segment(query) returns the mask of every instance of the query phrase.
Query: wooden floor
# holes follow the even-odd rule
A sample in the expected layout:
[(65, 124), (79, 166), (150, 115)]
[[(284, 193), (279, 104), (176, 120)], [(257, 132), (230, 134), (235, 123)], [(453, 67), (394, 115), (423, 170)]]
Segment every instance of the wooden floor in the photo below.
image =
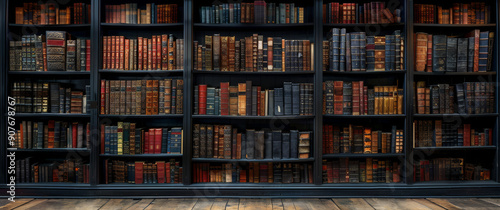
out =
[(232, 199), (218, 198), (214, 199), (198, 198), (192, 199), (16, 199), (16, 202), (10, 202), (5, 199), (0, 200), (0, 209), (107, 209), (208, 209), (251, 209), (260, 210), (267, 209), (271, 210), (284, 209), (308, 209), (312, 210), (335, 209), (500, 209), (500, 198), (448, 198), (442, 199), (438, 198), (418, 199), (365, 198), (303, 199)]

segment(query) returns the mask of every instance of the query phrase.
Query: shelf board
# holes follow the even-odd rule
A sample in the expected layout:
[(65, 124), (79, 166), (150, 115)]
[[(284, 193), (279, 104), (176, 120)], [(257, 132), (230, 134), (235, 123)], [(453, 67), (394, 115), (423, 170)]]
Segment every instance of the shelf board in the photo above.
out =
[(184, 156), (181, 154), (143, 154), (129, 155), (125, 155), (107, 154), (101, 154), (98, 156), (102, 157), (115, 158), (176, 158)]
[(181, 114), (173, 114), (155, 115), (114, 115), (106, 114), (102, 115), (102, 114), (98, 116), (101, 118), (181, 118), (185, 115)]
[(16, 113), (14, 117), (22, 117), (26, 118), (31, 117), (47, 117), (74, 118), (90, 118), (90, 114), (80, 114), (62, 113)]
[(363, 154), (359, 154), (345, 153), (342, 153), (338, 154), (323, 154), (323, 158), (390, 158), (399, 157), (403, 157), (406, 155), (403, 153), (381, 153)]
[(11, 75), (21, 75), (25, 76), (30, 75), (38, 76), (42, 75), (59, 76), (78, 75), (78, 76), (85, 75), (90, 76), (91, 72), (89, 71), (8, 71), (8, 74)]
[(151, 28), (183, 28), (184, 24), (182, 23), (167, 23), (147, 24), (136, 24), (116, 23), (100, 23), (101, 27), (106, 28), (106, 27), (111, 28), (123, 28), (142, 29), (140, 30)]
[(80, 183), (57, 182), (45, 182), (41, 183), (16, 183), (15, 186), (17, 188), (24, 188), (22, 189), (29, 188), (39, 188), (43, 189), (48, 188), (73, 188), (77, 189), (83, 187), (91, 187), (91, 185), (90, 184)]
[(326, 75), (401, 75), (406, 73), (406, 71), (341, 71), (343, 72), (339, 71), (323, 71), (323, 74)]
[(104, 74), (129, 75), (138, 74), (142, 74), (163, 75), (168, 76), (168, 74), (182, 75), (184, 71), (185, 70), (111, 70), (107, 69), (105, 70), (101, 69), (100, 68), (99, 73)]
[(151, 189), (157, 187), (165, 188), (174, 187), (182, 187), (185, 186), (181, 183), (174, 183), (176, 184), (169, 183), (157, 184), (159, 183), (152, 184), (154, 183), (148, 184), (139, 184), (119, 183), (111, 183), (109, 184), (100, 184), (96, 186), (100, 188), (101, 189), (114, 189), (133, 188), (144, 188)]
[(218, 71), (208, 70), (210, 71), (204, 70), (196, 70), (192, 72), (195, 74), (208, 74), (227, 75), (313, 75), (314, 73), (314, 71), (307, 71), (289, 72), (279, 72), (275, 71), (263, 72), (236, 72), (222, 71)]
[(491, 71), (489, 72), (413, 72), (413, 75), (420, 76), (479, 76), (496, 75), (496, 72)]
[(313, 28), (315, 24), (311, 23), (303, 23), (281, 24), (253, 24), (241, 23), (219, 24), (198, 23), (194, 23), (193, 26), (198, 29), (214, 30), (225, 29), (246, 29), (251, 30), (255, 29), (264, 30), (268, 29), (273, 30), (296, 29)]
[(246, 120), (261, 120), (280, 119), (297, 120), (310, 119), (314, 119), (314, 115), (297, 115), (299, 116), (292, 115), (272, 116), (235, 116), (227, 115), (223, 116), (219, 115), (192, 115), (193, 120), (194, 119), (225, 119)]
[(416, 147), (412, 149), (415, 150), (426, 150), (441, 151), (445, 151), (464, 150), (496, 150), (497, 147), (493, 145), (489, 145), (487, 146), (452, 146), (434, 147)]
[(450, 28), (481, 28), (490, 27), (494, 27), (497, 25), (493, 23), (494, 24), (437, 24), (419, 23), (413, 23), (414, 27), (430, 27), (443, 28), (441, 27)]
[(11, 148), (7, 148), (7, 151), (24, 152), (56, 152), (60, 153), (71, 152), (90, 152), (90, 150), (86, 148), (52, 148), (34, 149), (25, 149)]
[(470, 118), (478, 118), (495, 117), (499, 115), (496, 113), (477, 114), (464, 114), (454, 113), (452, 114), (413, 114), (413, 117), (426, 118), (438, 118), (451, 117)]
[(322, 116), (325, 118), (339, 118), (346, 119), (350, 118), (354, 119), (359, 118), (376, 118), (380, 119), (389, 118), (403, 118), (407, 115), (403, 114), (384, 115), (340, 115), (330, 114), (326, 114)]
[(229, 159), (209, 158), (192, 158), (192, 161), (195, 162), (225, 162), (223, 163), (232, 162), (313, 162), (314, 160), (314, 158), (301, 159), (296, 158), (298, 159)]
[(9, 27), (17, 28), (30, 27), (42, 28), (53, 29), (61, 29), (84, 28), (90, 28), (91, 24), (53, 24), (49, 25), (31, 24), (9, 24)]
[(317, 187), (319, 188), (341, 188), (345, 189), (360, 188), (383, 188), (402, 187), (406, 187), (409, 185), (405, 183), (403, 181), (396, 183), (379, 183), (375, 182), (371, 183), (362, 183), (364, 182), (356, 183), (325, 183), (321, 184), (322, 185)]
[[(406, 25), (403, 23), (323, 23), (323, 27), (342, 27), (346, 28), (365, 27), (379, 27), (386, 28), (384, 27), (391, 28), (402, 28)], [(329, 31), (324, 31), (327, 32)]]
[(471, 186), (476, 187), (492, 185), (498, 185), (498, 183), (493, 180), (482, 180), (462, 181), (458, 181), (460, 180), (453, 181), (449, 180), (451, 181), (430, 181), (420, 182), (416, 182), (411, 185), (416, 186), (426, 186), (430, 187), (447, 186)]
[(256, 189), (254, 188), (262, 189), (262, 187), (273, 187), (273, 189), (297, 188), (301, 188), (302, 187), (307, 188), (316, 187), (317, 185), (306, 183), (291, 183), (287, 184), (279, 183), (222, 183), (216, 182), (218, 183), (194, 183), (188, 186), (191, 188), (214, 188), (212, 187), (220, 188), (222, 187), (226, 189), (234, 188), (238, 189), (243, 188)]

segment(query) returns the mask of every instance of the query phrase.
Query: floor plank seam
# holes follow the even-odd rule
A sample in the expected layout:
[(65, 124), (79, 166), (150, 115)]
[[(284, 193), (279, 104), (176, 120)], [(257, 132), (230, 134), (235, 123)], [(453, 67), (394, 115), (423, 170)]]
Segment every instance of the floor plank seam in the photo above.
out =
[(157, 199), (153, 199), (147, 206), (143, 208), (143, 210), (147, 209), (152, 203), (155, 203), (153, 202)]
[(479, 199), (482, 201), (495, 205), (500, 207), (500, 205), (496, 203), (492, 202), (489, 201), (484, 199)]
[(372, 204), (363, 198), (360, 198), (367, 203), (372, 209), (376, 209)]
[(102, 209), (111, 199), (107, 199), (107, 201), (98, 208), (98, 210)]
[(438, 203), (431, 201), (433, 200), (425, 199), (432, 203), (447, 210), (449, 209), (445, 207), (438, 204)]
[(334, 198), (330, 198), (330, 199), (335, 206), (339, 209), (341, 209), (339, 205), (337, 205), (337, 203), (332, 199)]
[(37, 200), (35, 199), (34, 199), (30, 200), (30, 201), (15, 207), (16, 208), (11, 209), (13, 210), (18, 209), (20, 207), (32, 202), (33, 201)]

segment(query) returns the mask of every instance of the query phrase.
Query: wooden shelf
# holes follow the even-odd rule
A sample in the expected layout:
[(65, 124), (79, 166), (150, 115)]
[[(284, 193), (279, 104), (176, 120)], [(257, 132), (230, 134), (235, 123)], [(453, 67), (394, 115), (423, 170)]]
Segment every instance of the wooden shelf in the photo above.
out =
[(481, 118), (496, 117), (499, 115), (496, 113), (476, 114), (464, 114), (454, 113), (452, 114), (413, 114), (413, 117), (420, 118), (440, 118), (451, 117), (470, 118)]
[(101, 154), (98, 156), (106, 158), (139, 158), (137, 159), (144, 158), (178, 158), (184, 156), (181, 154), (141, 154), (131, 155), (125, 154), (127, 155), (108, 154)]
[(496, 72), (413, 72), (413, 75), (418, 76), (481, 76), (496, 75)]
[(61, 153), (70, 152), (90, 152), (90, 149), (84, 148), (52, 148), (34, 149), (25, 149), (11, 148), (6, 149), (9, 151), (22, 152), (48, 152), (46, 153), (53, 152)]
[(172, 76), (182, 75), (184, 72), (184, 70), (111, 70), (107, 69), (105, 70), (101, 69), (100, 68), (99, 73), (109, 75), (149, 75), (147, 74), (156, 75), (160, 75), (165, 76), (174, 75)]
[(255, 24), (241, 23), (219, 24), (196, 23), (193, 24), (195, 30), (209, 30), (232, 29), (255, 30), (272, 30), (301, 29), (311, 28), (315, 27), (313, 23), (309, 23), (277, 24)]
[(323, 73), (325, 76), (334, 75), (385, 75), (383, 76), (392, 75), (403, 75), (407, 72), (405, 71), (346, 71), (340, 72), (342, 71), (337, 72), (331, 71), (323, 71)]
[(146, 119), (153, 118), (181, 118), (185, 115), (181, 114), (172, 114), (154, 115), (116, 115), (106, 114), (102, 115), (102, 114), (98, 116), (101, 118), (148, 118)]
[(496, 27), (496, 24), (492, 23), (494, 24), (432, 24), (418, 23), (414, 23), (413, 26), (416, 27), (428, 27), (443, 28), (441, 27), (448, 28), (481, 28)]
[(90, 114), (80, 114), (62, 113), (16, 113), (14, 117), (17, 118), (17, 117), (22, 118), (36, 117), (37, 118), (53, 118), (51, 117), (58, 118), (90, 118)]
[(297, 115), (299, 116), (292, 115), (272, 116), (234, 116), (228, 115), (224, 116), (216, 115), (193, 115), (192, 118), (195, 119), (225, 119), (246, 120), (261, 120), (282, 119), (297, 120), (310, 119), (314, 119), (314, 116), (308, 115)]
[(323, 154), (323, 158), (392, 158), (403, 157), (406, 155), (403, 153), (381, 153), (363, 154), (359, 154), (345, 153), (341, 153), (339, 154)]
[(230, 162), (313, 162), (314, 160), (314, 158), (301, 159), (295, 158), (297, 159), (229, 159), (209, 158), (192, 158), (192, 161), (195, 162), (221, 162), (225, 163)]
[(223, 75), (266, 75), (264, 76), (271, 75), (314, 75), (314, 71), (308, 71), (288, 72), (280, 72), (276, 71), (262, 72), (235, 72), (221, 71), (217, 71), (209, 70), (211, 71), (201, 70), (197, 70), (192, 72), (194, 73), (192, 74), (203, 74), (210, 75), (208, 74)]
[(392, 119), (396, 119), (405, 118), (406, 116), (405, 114), (401, 114), (385, 115), (341, 115), (327, 114), (322, 116), (325, 118), (340, 118), (345, 119), (354, 118), (352, 119), (361, 118), (359, 119), (368, 118), (372, 118), (383, 119), (387, 118)]

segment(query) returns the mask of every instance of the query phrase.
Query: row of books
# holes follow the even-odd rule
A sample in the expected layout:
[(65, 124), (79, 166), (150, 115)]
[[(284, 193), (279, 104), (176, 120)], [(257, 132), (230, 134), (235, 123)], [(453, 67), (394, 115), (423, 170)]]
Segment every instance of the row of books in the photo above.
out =
[(101, 154), (131, 155), (140, 154), (182, 154), (183, 136), (183, 131), (181, 127), (163, 128), (137, 128), (136, 123), (124, 122), (117, 122), (116, 126), (107, 125), (101, 124)]
[(48, 36), (40, 35), (23, 35), (20, 41), (9, 41), (9, 65), (10, 71), (90, 71), (90, 39), (79, 38), (75, 40), (56, 39), (52, 39)]
[(238, 165), (235, 163), (226, 163), (222, 164), (214, 163), (194, 163), (193, 170), (193, 182), (196, 183), (273, 183), (283, 184), (298, 183), (313, 183), (313, 172), (311, 164), (288, 163), (256, 162), (251, 162), (246, 165)]
[(397, 129), (395, 125), (393, 126), (391, 131), (386, 132), (362, 126), (349, 124), (348, 126), (328, 125), (323, 125), (323, 132), (322, 143), (323, 154), (354, 153), (372, 154), (377, 153), (402, 153), (404, 140), (403, 129)]
[(404, 37), (402, 37), (400, 31), (396, 30), (393, 35), (377, 36), (366, 36), (366, 32), (355, 32), (347, 33), (345, 28), (333, 28), (328, 35), (328, 41), (323, 41), (323, 71), (373, 71), (389, 71), (404, 70)]
[(162, 35), (153, 35), (152, 38), (139, 37), (136, 39), (127, 39), (123, 36), (103, 36), (103, 51), (102, 55), (103, 63), (102, 69), (125, 70), (168, 70), (183, 69), (184, 49), (184, 39), (175, 39), (173, 34), (164, 34)]
[(109, 5), (105, 5), (105, 23), (144, 24), (169, 23), (178, 23), (178, 4), (160, 4), (150, 3), (138, 8), (138, 3), (125, 3), (127, 4)]
[(101, 80), (100, 102), (100, 114), (128, 115), (132, 115), (183, 114), (183, 79), (165, 79), (163, 80)]
[(443, 120), (416, 120), (413, 124), (415, 147), (436, 147), (459, 146), (482, 146), (493, 145), (493, 128), (471, 128), (471, 124), (456, 125), (456, 122), (443, 122)]
[(200, 22), (203, 23), (217, 24), (238, 23), (273, 24), (303, 23), (308, 22), (304, 7), (296, 7), (294, 3), (267, 3), (264, 1), (254, 1), (254, 3), (228, 3), (209, 6), (202, 6), (200, 9)]
[(311, 155), (310, 151), (311, 143), (311, 131), (305, 131), (291, 130), (286, 133), (281, 130), (275, 130), (269, 131), (263, 130), (247, 129), (242, 133), (230, 125), (220, 125), (194, 124), (193, 137), (193, 158), (208, 158), (231, 159), (272, 159), (309, 158)]
[(359, 159), (341, 158), (329, 161), (324, 159), (322, 162), (322, 173), (323, 183), (401, 183), (402, 171), (401, 165), (399, 161), (387, 159), (377, 159), (373, 158)]
[(23, 121), (19, 125), (19, 129), (16, 130), (13, 142), (9, 142), (9, 146), (21, 149), (34, 149), (57, 148), (88, 148), (90, 144), (90, 123), (72, 122), (49, 120), (48, 122), (40, 121)]
[(398, 89), (398, 85), (392, 86), (375, 86), (371, 89), (364, 85), (364, 81), (325, 81), (323, 87), (323, 114), (350, 115), (378, 115), (399, 114), (403, 114), (404, 96), (403, 89)]
[(124, 161), (105, 159), (105, 184), (116, 183), (143, 184), (162, 184), (166, 183), (173, 184), (182, 183), (182, 173), (183, 169), (180, 164), (174, 158), (169, 161), (165, 161), (147, 162), (143, 161), (127, 162)]
[(471, 163), (465, 163), (463, 158), (435, 158), (435, 159), (415, 161), (413, 165), (414, 177), (414, 182), (433, 181), (445, 181), (452, 180), (456, 181), (463, 180), (490, 180), (491, 176), (491, 170), (484, 168), (480, 165), (475, 164)]
[(491, 11), (490, 10), (490, 6), (483, 2), (470, 2), (470, 4), (462, 3), (453, 3), (450, 8), (445, 8), (432, 4), (414, 4), (414, 22), (417, 23), (452, 24), (485, 24), (490, 23), (491, 19), (490, 18)]
[(199, 43), (198, 41), (194, 41), (194, 70), (201, 70), (254, 72), (271, 71), (313, 71), (314, 62), (313, 61), (314, 44), (307, 40), (286, 40), (279, 37), (268, 37), (266, 40), (263, 35), (253, 34), (252, 36), (243, 38), (238, 40), (233, 36), (220, 36), (220, 34), (215, 34), (212, 36), (206, 35), (204, 45)]
[(15, 7), (15, 24), (39, 24), (43, 25), (66, 24), (86, 24), (90, 23), (90, 8), (91, 4), (81, 3), (73, 3), (73, 6), (68, 6), (64, 7), (58, 4), (54, 3), (23, 3), (23, 7)]
[[(347, 3), (331, 2), (327, 4), (323, 4), (323, 23), (340, 24), (361, 23), (378, 24), (401, 23), (401, 9), (391, 8), (386, 7), (386, 2), (380, 2), (354, 3)], [(392, 4), (387, 6), (393, 6)]]
[(83, 163), (81, 159), (68, 159), (62, 160), (58, 159), (52, 160), (54, 159), (39, 160), (32, 157), (28, 157), (26, 158), (15, 161), (15, 173), (16, 183), (40, 183), (59, 182), (82, 183), (90, 184), (90, 165), (87, 163)]
[(21, 113), (67, 113), (78, 114), (87, 113), (89, 110), (87, 98), (87, 94), (84, 94), (90, 92), (90, 85), (85, 85), (85, 91), (75, 90), (70, 88), (71, 84), (52, 83), (44, 82), (13, 82), (11, 90), (11, 95), (16, 101), (16, 112)]
[(416, 86), (416, 95), (415, 107), (418, 114), (449, 114), (453, 113), (468, 114), (474, 114), (495, 113), (495, 86), (494, 82), (469, 82), (454, 84), (444, 84), (426, 85), (425, 81), (417, 81)]
[(208, 87), (204, 84), (196, 85), (194, 95), (194, 114), (205, 115), (222, 115), (255, 116), (270, 116), (293, 115), (313, 115), (313, 83), (301, 83), (283, 82), (283, 88), (276, 88), (269, 90), (264, 90), (259, 86), (252, 85), (252, 81), (246, 81), (246, 83), (238, 83), (238, 86), (230, 86), (230, 82), (220, 82), (220, 88)]
[(415, 34), (416, 38), (415, 51), (415, 71), (438, 72), (484, 72), (492, 70), (491, 64), (492, 66), (494, 43), (494, 32), (482, 31), (476, 29), (466, 34), (464, 38), (459, 38), (451, 36), (441, 35), (435, 35), (419, 32)]

